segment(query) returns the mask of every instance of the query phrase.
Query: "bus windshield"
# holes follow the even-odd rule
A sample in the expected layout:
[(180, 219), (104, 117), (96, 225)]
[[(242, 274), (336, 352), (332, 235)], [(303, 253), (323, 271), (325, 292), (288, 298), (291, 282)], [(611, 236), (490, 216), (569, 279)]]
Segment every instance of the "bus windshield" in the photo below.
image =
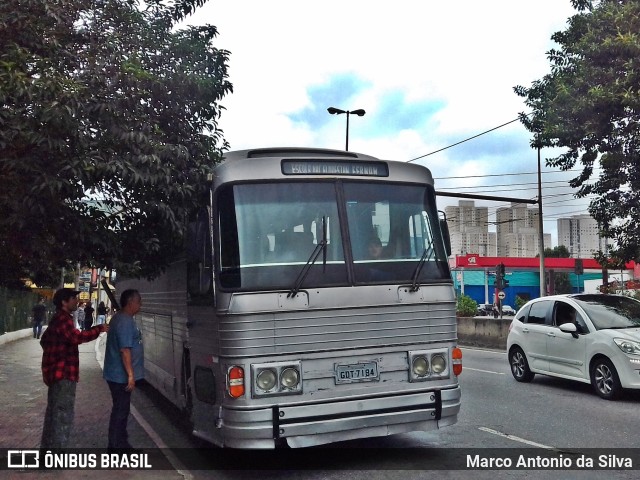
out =
[(433, 192), (423, 185), (366, 184), (366, 183), (344, 183), (349, 233), (353, 253), (355, 282), (364, 283), (411, 282), (416, 274), (419, 282), (448, 279), (449, 275), (446, 257), (439, 228), (437, 212), (434, 203), (428, 200), (433, 197)]
[[(326, 228), (326, 251), (311, 267), (300, 288), (362, 284), (411, 282), (422, 257), (424, 265), (419, 268), (419, 281), (450, 279), (434, 203), (427, 200), (435, 194), (426, 186), (355, 182), (338, 184), (331, 182), (286, 182), (288, 183), (243, 184), (227, 185), (221, 188), (217, 197), (217, 223), (218, 279), (222, 288), (232, 290), (262, 290), (291, 289), (318, 244), (323, 238), (323, 221)], [(348, 236), (343, 233), (341, 224), (348, 228)], [(346, 268), (349, 262), (354, 268)]]

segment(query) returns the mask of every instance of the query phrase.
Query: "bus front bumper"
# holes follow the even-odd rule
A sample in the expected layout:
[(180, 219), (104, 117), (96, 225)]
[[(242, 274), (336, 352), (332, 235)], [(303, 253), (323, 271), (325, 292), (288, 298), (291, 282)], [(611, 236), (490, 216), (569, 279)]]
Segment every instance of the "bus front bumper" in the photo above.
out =
[(271, 448), (285, 440), (290, 447), (305, 447), (361, 438), (384, 436), (415, 431), (428, 431), (456, 423), (461, 401), (460, 386), (446, 389), (366, 399), (350, 400), (337, 402), (319, 403), (254, 410), (238, 410), (224, 409), (222, 421), (217, 425), (223, 430), (224, 446), (234, 448)]

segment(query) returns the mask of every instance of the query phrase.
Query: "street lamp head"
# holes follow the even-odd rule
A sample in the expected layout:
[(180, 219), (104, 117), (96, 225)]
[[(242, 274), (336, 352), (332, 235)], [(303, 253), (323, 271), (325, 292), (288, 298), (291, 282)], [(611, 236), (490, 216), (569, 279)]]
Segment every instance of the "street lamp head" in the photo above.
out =
[(365, 110), (359, 109), (352, 111), (347, 111), (333, 107), (329, 107), (327, 110), (329, 114), (337, 114), (337, 115), (341, 114), (346, 113), (346, 135), (345, 150), (348, 151), (349, 149), (349, 115), (354, 114), (358, 116), (362, 116), (365, 115)]

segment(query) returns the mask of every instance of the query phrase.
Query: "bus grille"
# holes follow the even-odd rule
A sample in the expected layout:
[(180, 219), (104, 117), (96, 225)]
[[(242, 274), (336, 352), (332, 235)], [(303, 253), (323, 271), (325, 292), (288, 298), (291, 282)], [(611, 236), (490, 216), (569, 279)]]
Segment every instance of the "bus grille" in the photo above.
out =
[(234, 314), (220, 317), (220, 354), (224, 356), (239, 356), (298, 353), (313, 351), (324, 351), (397, 345), (422, 344), (453, 341), (457, 340), (454, 304), (446, 303), (405, 305), (389, 307), (364, 308), (353, 310), (308, 310), (284, 312), (272, 313)]

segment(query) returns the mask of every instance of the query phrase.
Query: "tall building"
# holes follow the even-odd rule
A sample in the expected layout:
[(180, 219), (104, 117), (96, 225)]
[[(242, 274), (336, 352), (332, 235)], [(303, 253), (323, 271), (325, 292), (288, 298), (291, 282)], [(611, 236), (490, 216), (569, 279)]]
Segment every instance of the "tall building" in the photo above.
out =
[(445, 207), (445, 212), (449, 228), (453, 255), (478, 254), (484, 256), (496, 256), (496, 234), (488, 231), (488, 207), (476, 207), (474, 201), (470, 200), (460, 200), (457, 206), (449, 206)]
[[(526, 204), (516, 203), (512, 203), (510, 207), (501, 207), (496, 210), (497, 236), (497, 256), (512, 257), (534, 257), (539, 254), (539, 216), (537, 208), (528, 208)], [(551, 248), (551, 234), (543, 234), (543, 241), (544, 248)]]
[(600, 238), (598, 224), (590, 215), (586, 214), (572, 216), (568, 218), (561, 218), (557, 220), (558, 236), (558, 245), (565, 246), (573, 258), (592, 258), (597, 251), (605, 251), (605, 247), (606, 239)]
[[(482, 256), (525, 257), (534, 257), (539, 254), (539, 235), (538, 212), (537, 208), (528, 208), (526, 204), (512, 203), (510, 207), (502, 207), (497, 209), (496, 216), (496, 232), (488, 232), (488, 207), (476, 207), (474, 201), (468, 200), (460, 200), (457, 206), (447, 206), (445, 209), (451, 237), (452, 255), (478, 254)], [(543, 238), (544, 248), (551, 248), (551, 234), (544, 234)]]

